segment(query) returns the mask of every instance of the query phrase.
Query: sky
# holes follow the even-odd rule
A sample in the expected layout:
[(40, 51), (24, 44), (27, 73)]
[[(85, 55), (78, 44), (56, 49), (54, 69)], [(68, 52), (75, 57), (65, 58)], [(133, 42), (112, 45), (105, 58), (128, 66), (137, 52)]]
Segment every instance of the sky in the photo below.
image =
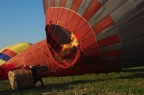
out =
[(21, 42), (25, 42), (34, 43), (38, 42), (46, 38), (45, 35), (45, 29), (44, 31), (45, 25), (45, 18), (43, 8), (42, 0), (1, 0), (0, 3), (0, 49), (6, 46), (7, 46)]

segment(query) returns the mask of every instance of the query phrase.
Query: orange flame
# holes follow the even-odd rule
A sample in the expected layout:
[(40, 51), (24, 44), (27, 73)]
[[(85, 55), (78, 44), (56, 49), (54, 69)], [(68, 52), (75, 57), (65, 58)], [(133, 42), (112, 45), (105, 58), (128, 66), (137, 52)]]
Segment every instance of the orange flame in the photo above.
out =
[(78, 41), (74, 34), (72, 32), (71, 37), (71, 42), (70, 43), (61, 45), (62, 49), (61, 52), (62, 57), (64, 55), (72, 52), (72, 49), (78, 46)]
[[(74, 34), (71, 34), (70, 37), (71, 37), (71, 42), (67, 44), (62, 44), (61, 47), (63, 49), (59, 53), (55, 53), (55, 58), (57, 61), (62, 62), (64, 61), (65, 58), (67, 59), (68, 58), (70, 57), (73, 57), (73, 55), (75, 54), (76, 50), (78, 49), (76, 48), (78, 46), (78, 41)], [(68, 57), (66, 58), (66, 57)]]

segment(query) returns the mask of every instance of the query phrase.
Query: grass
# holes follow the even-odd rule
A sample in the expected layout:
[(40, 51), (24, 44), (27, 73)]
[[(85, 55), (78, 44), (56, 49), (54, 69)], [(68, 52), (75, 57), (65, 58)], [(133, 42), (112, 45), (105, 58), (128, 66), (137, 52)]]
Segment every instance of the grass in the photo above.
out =
[(140, 67), (138, 68), (123, 69), (121, 72), (117, 73), (114, 72), (106, 74), (88, 74), (75, 76), (57, 77), (48, 77), (43, 79), (45, 84), (45, 87), (41, 87), (39, 82), (34, 88), (30, 89), (23, 90), (17, 91), (12, 91), (9, 84), (9, 81), (0, 81), (0, 95), (144, 95), (144, 67)]

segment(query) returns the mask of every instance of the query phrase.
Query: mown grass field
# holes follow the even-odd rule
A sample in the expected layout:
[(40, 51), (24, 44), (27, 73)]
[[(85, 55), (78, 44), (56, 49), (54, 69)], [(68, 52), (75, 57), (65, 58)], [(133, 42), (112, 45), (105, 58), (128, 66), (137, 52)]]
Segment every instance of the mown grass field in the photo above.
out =
[(57, 77), (50, 77), (44, 78), (45, 87), (41, 87), (39, 83), (37, 83), (36, 87), (35, 87), (31, 89), (16, 91), (12, 91), (9, 84), (9, 81), (0, 81), (0, 95), (144, 95), (144, 67), (138, 67), (140, 68), (123, 69), (121, 72), (117, 73), (114, 72), (106, 74), (88, 74), (76, 76)]

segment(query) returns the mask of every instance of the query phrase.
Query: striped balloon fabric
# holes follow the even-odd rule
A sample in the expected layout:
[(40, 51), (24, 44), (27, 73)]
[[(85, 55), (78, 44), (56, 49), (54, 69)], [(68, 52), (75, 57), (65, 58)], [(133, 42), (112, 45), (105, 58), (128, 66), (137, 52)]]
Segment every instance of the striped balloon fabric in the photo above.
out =
[(22, 42), (24, 43), (20, 43), (9, 46), (0, 50), (0, 67), (2, 65), (10, 59), (19, 53), (22, 52), (22, 51), (32, 45), (30, 43)]
[(18, 53), (13, 52), (12, 50), (6, 49), (4, 50), (0, 53), (0, 63), (3, 64), (4, 63), (17, 54)]
[(118, 66), (125, 67), (136, 66), (143, 65), (144, 63), (144, 29), (143, 30), (144, 24), (144, 0), (43, 0), (44, 10), (46, 18), (46, 26), (51, 26), (55, 27), (50, 29), (46, 27), (47, 32), (51, 33), (49, 34), (51, 35), (47, 35), (47, 38), (51, 38), (57, 42), (57, 43), (65, 41), (64, 36), (60, 36), (65, 34), (65, 30), (75, 35), (79, 43), (79, 49), (81, 53), (81, 55), (87, 57), (91, 57), (99, 63), (103, 63), (116, 65), (119, 64)]

